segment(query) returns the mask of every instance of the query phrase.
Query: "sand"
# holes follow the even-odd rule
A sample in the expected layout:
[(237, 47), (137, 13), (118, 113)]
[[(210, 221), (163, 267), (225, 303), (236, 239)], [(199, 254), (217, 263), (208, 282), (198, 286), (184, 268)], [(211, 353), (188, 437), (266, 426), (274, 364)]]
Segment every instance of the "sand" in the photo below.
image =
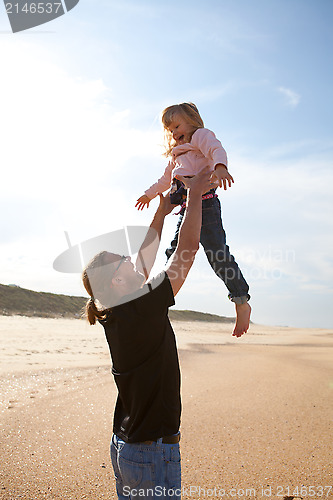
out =
[[(183, 411), (181, 432), (183, 499), (218, 498), (333, 499), (332, 431), (333, 423), (333, 331), (326, 330), (283, 328), (252, 325), (249, 333), (239, 340), (230, 335), (232, 325), (212, 323), (174, 322), (181, 362)], [(0, 498), (6, 500), (71, 499), (116, 499), (115, 486), (109, 455), (109, 445), (116, 391), (110, 371), (110, 358), (101, 326), (89, 327), (84, 321), (0, 316), (0, 421), (1, 425), (0, 446), (1, 465)]]

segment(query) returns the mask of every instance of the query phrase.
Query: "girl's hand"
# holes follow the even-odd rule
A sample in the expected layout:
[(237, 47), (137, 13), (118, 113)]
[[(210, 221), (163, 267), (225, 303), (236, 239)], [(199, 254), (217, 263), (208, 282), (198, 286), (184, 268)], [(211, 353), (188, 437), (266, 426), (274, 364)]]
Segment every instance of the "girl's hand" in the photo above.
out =
[(234, 179), (223, 164), (217, 164), (213, 173), (212, 172), (211, 180), (213, 184), (214, 182), (217, 186), (222, 187), (222, 183), (225, 191), (229, 185), (230, 188), (233, 182), (234, 184)]
[(146, 205), (148, 209), (149, 205), (149, 204), (151, 200), (146, 195), (142, 195), (140, 198), (139, 197), (135, 206), (139, 210), (143, 210), (143, 209)]

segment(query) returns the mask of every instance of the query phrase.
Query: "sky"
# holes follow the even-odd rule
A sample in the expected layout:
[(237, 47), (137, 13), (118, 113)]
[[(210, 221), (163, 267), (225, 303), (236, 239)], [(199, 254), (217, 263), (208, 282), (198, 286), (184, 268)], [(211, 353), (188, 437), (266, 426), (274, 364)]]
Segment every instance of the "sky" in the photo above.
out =
[[(72, 10), (51, 22), (22, 32), (12, 33), (4, 6), (0, 6), (0, 126), (1, 148), (0, 282), (40, 291), (86, 296), (78, 274), (56, 273), (52, 265), (55, 258), (67, 248), (66, 231), (72, 245), (127, 225), (149, 225), (157, 205), (157, 199), (142, 213), (135, 209), (136, 199), (161, 176), (166, 165), (160, 114), (166, 106), (184, 101), (196, 103), (206, 127), (214, 131), (227, 151), (230, 171), (236, 182), (226, 192), (219, 190), (223, 222), (229, 246), (250, 286), (253, 321), (260, 324), (301, 327), (332, 328), (333, 311), (333, 235), (332, 200), (333, 170), (332, 27), (333, 3), (329, 0), (218, 0), (174, 2), (111, 0), (81, 0)], [(234, 305), (228, 300), (226, 286), (214, 275), (201, 248), (188, 279), (176, 298), (176, 309), (188, 309), (228, 316), (234, 316)], [(159, 254), (154, 269), (155, 274), (165, 266), (164, 250), (173, 236), (178, 217), (172, 213), (166, 220)]]

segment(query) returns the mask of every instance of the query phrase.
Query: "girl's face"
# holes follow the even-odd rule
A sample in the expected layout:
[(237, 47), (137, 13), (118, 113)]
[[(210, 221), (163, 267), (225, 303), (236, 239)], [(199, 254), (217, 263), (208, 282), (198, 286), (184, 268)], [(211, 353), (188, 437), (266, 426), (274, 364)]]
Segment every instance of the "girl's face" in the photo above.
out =
[(171, 134), (177, 145), (178, 145), (190, 142), (193, 133), (195, 129), (195, 127), (187, 122), (184, 117), (180, 115), (175, 115), (173, 119), (168, 128)]

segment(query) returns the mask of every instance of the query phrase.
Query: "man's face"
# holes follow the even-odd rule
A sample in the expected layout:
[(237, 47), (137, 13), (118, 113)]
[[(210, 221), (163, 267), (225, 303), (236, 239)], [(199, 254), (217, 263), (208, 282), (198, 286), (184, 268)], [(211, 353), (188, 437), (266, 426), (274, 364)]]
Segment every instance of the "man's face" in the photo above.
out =
[[(125, 281), (133, 291), (139, 289), (145, 281), (144, 275), (137, 270), (131, 260), (131, 256), (119, 256), (119, 261), (115, 263), (115, 270), (111, 279), (115, 279), (119, 278)], [(106, 254), (104, 258), (105, 265), (111, 261), (111, 258), (114, 263), (114, 255), (111, 257), (112, 254)]]

